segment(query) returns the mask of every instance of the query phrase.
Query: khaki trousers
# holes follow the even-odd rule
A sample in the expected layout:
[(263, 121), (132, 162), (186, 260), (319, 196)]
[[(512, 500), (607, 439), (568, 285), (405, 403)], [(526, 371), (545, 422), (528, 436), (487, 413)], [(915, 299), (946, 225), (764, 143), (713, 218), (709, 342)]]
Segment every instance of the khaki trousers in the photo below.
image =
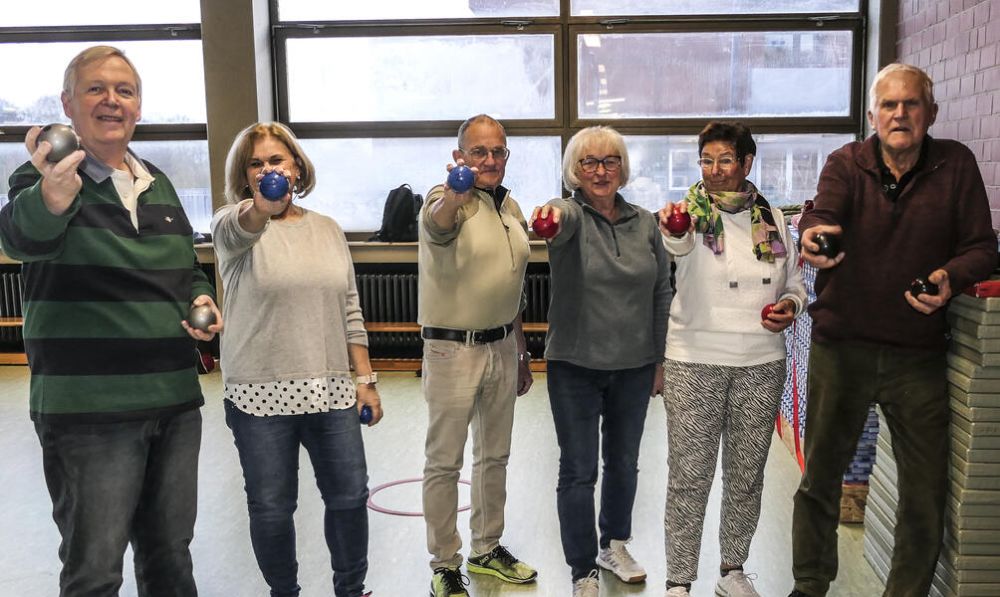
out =
[(428, 406), (428, 420), (423, 487), (423, 507), (432, 569), (442, 567), (456, 568), (462, 564), (461, 538), (457, 529), (458, 485), (469, 427), (473, 436), (473, 456), (471, 493), (472, 509), (470, 522), (473, 554), (486, 553), (498, 545), (504, 528), (504, 510), (506, 498), (506, 471), (510, 450), (517, 381), (517, 350), (514, 335), (492, 343), (471, 345), (445, 340), (425, 340), (422, 375), (423, 394)]

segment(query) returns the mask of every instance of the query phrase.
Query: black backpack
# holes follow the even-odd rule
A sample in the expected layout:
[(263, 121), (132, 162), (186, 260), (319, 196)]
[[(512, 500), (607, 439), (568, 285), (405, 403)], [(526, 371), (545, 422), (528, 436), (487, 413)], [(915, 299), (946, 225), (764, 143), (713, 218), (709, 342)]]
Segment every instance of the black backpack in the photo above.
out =
[(414, 193), (408, 184), (404, 184), (390, 191), (385, 201), (381, 229), (368, 241), (395, 242), (414, 242), (418, 240), (417, 218), (423, 202), (423, 196)]

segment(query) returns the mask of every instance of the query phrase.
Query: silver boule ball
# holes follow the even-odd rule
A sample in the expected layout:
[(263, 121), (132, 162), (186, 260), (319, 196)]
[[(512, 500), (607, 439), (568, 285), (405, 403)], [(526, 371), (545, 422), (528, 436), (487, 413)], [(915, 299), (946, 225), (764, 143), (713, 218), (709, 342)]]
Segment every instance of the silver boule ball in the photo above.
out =
[(44, 141), (48, 142), (52, 148), (50, 152), (46, 157), (47, 161), (55, 163), (60, 161), (72, 153), (80, 148), (78, 139), (72, 127), (64, 124), (54, 123), (44, 127), (37, 138), (36, 143), (40, 143)]
[(193, 306), (189, 312), (188, 323), (191, 327), (208, 333), (208, 327), (216, 323), (216, 317), (212, 309), (207, 305)]

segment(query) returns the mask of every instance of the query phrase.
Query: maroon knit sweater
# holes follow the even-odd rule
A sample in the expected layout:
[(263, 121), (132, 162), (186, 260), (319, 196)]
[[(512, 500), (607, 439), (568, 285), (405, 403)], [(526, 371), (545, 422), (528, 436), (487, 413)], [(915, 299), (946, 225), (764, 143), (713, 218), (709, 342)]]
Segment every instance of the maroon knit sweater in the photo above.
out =
[(947, 345), (947, 327), (944, 308), (926, 316), (910, 307), (903, 296), (912, 281), (942, 267), (948, 272), (953, 295), (989, 276), (997, 264), (997, 240), (992, 229), (989, 202), (974, 154), (958, 141), (924, 138), (927, 145), (926, 159), (894, 203), (884, 194), (876, 157), (876, 136), (861, 142), (851, 142), (830, 155), (820, 175), (814, 209), (801, 217), (800, 232), (818, 224), (839, 224), (844, 230), (840, 245), (846, 256), (839, 265), (819, 272), (816, 284), (817, 299), (808, 309), (814, 321), (812, 339), (820, 341), (862, 341), (909, 348), (942, 349)]

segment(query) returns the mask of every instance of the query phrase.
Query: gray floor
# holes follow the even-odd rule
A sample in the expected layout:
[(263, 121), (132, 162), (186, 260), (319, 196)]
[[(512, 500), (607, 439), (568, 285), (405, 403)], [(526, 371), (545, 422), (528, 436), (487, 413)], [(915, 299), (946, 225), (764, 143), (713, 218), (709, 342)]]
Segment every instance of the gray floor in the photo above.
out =
[[(27, 370), (21, 366), (0, 367), (0, 485), (3, 497), (0, 506), (0, 596), (41, 596), (57, 594), (59, 537), (50, 516), (51, 505), (40, 470), (40, 451), (27, 412)], [(562, 559), (555, 508), (555, 489), (558, 454), (542, 375), (531, 392), (519, 400), (509, 474), (506, 543), (518, 555), (541, 570), (537, 584), (516, 586), (473, 575), (470, 591), (473, 596), (514, 595), (569, 596), (568, 569)], [(200, 471), (200, 506), (193, 551), (200, 594), (206, 597), (260, 596), (268, 595), (250, 550), (244, 492), (236, 452), (222, 417), (220, 376), (216, 373), (202, 378), (207, 401)], [(661, 400), (651, 401), (642, 448), (639, 494), (635, 508), (632, 553), (650, 572), (646, 585), (625, 586), (606, 575), (602, 578), (602, 596), (662, 595), (665, 570), (662, 523), (666, 476), (664, 411)], [(416, 376), (401, 374), (384, 374), (380, 388), (388, 415), (381, 425), (365, 431), (371, 486), (421, 476), (425, 413)], [(767, 469), (763, 512), (746, 571), (758, 574), (756, 585), (763, 597), (786, 596), (791, 587), (790, 560), (790, 525), (791, 497), (798, 480), (797, 466), (779, 440), (773, 441)], [(409, 597), (425, 595), (429, 576), (422, 518), (371, 513), (369, 585), (378, 597)], [(332, 595), (327, 552), (322, 536), (322, 509), (307, 457), (303, 456), (298, 520), (300, 577), (304, 597)], [(841, 526), (841, 574), (830, 596), (873, 596), (881, 594), (881, 585), (863, 557), (861, 526)], [(699, 579), (692, 592), (697, 597), (712, 596), (719, 560), (717, 541), (719, 502), (717, 477), (707, 516)], [(398, 485), (376, 494), (381, 506), (399, 510), (419, 510), (419, 484)], [(122, 595), (136, 595), (128, 562)], [(468, 526), (468, 512), (459, 517), (461, 527)]]

